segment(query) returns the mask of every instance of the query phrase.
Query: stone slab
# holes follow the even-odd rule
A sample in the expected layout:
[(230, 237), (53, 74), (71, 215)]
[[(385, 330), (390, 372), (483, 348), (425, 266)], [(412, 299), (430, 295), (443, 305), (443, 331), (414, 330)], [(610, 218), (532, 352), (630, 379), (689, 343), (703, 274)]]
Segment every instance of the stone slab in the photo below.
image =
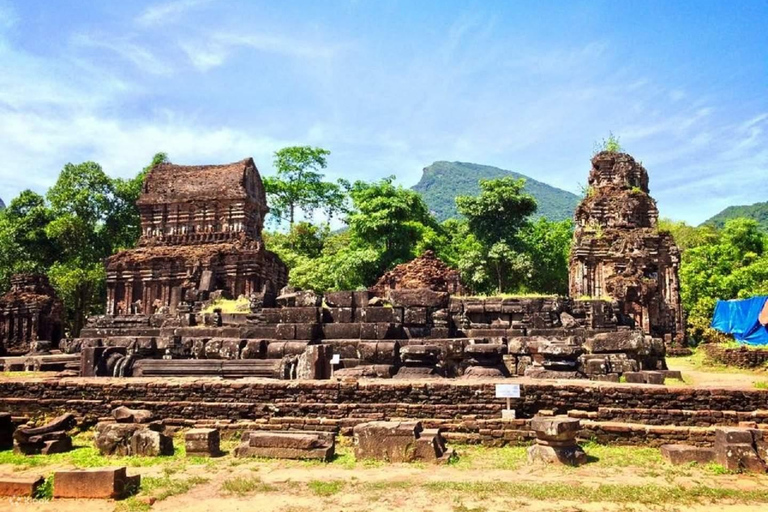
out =
[(131, 477), (127, 476), (125, 467), (109, 467), (101, 468), (56, 471), (54, 475), (53, 498), (62, 498), (116, 499), (125, 495), (132, 487), (137, 488), (140, 480), (140, 476)]
[(9, 497), (34, 497), (38, 488), (45, 482), (43, 476), (10, 476), (0, 475), (0, 496)]
[(660, 446), (660, 451), (663, 458), (674, 465), (682, 465), (692, 463), (704, 464), (713, 461), (715, 457), (715, 449), (698, 447), (682, 444), (669, 444)]

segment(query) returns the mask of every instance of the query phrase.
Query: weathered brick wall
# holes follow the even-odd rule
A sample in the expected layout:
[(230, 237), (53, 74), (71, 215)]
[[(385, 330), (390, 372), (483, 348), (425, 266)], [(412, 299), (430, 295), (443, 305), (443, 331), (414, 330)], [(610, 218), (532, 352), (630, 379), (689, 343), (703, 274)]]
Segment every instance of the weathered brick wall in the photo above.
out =
[[(356, 423), (397, 418), (419, 419), (429, 426), (442, 426), (452, 439), (486, 443), (515, 442), (528, 437), (525, 421), (506, 422), (500, 419), (505, 400), (495, 398), (494, 382), (472, 383), (458, 381), (420, 382), (366, 381), (359, 382), (301, 381), (226, 381), (207, 379), (83, 379), (0, 381), (0, 411), (29, 416), (52, 415), (64, 411), (74, 411), (83, 419), (92, 421), (105, 416), (117, 405), (148, 408), (170, 424), (185, 425), (217, 422), (230, 425), (248, 422), (273, 428), (319, 429), (340, 430), (346, 434)], [(615, 442), (643, 444), (685, 440), (704, 443), (710, 432), (699, 428), (738, 423), (747, 420), (768, 424), (768, 396), (767, 390), (733, 390), (590, 383), (546, 383), (525, 381), (521, 385), (521, 398), (512, 402), (519, 418), (530, 418), (543, 409), (583, 417), (590, 437)], [(627, 430), (611, 430), (610, 422), (617, 421), (641, 424)]]
[(700, 345), (708, 357), (718, 363), (733, 367), (748, 368), (756, 368), (768, 365), (768, 349), (750, 348), (745, 347), (733, 348), (727, 348), (713, 344)]

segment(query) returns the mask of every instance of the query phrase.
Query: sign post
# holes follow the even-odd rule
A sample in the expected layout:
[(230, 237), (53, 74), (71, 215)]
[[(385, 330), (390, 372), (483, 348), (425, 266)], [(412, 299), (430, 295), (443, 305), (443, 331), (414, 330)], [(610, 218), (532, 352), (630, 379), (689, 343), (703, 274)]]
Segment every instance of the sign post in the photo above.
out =
[(497, 398), (506, 398), (506, 409), (502, 410), (502, 419), (515, 419), (515, 410), (511, 408), (511, 398), (520, 398), (520, 384), (497, 384), (495, 390)]
[(339, 364), (340, 364), (340, 355), (338, 354), (333, 354), (331, 360), (330, 359), (331, 371), (331, 379), (335, 378), (334, 377), (335, 366)]

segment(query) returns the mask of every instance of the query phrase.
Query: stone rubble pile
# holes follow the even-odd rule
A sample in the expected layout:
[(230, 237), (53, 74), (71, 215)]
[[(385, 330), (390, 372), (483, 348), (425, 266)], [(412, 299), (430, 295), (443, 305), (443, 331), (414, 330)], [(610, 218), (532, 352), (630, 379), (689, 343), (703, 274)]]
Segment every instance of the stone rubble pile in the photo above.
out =
[(74, 414), (67, 413), (55, 418), (45, 425), (38, 427), (18, 427), (13, 434), (15, 453), (27, 455), (46, 455), (66, 452), (72, 449), (72, 440), (68, 433), (76, 424)]
[(124, 407), (119, 407), (111, 412), (116, 422), (99, 422), (95, 428), (96, 434), (94, 440), (95, 446), (102, 455), (133, 456), (168, 456), (174, 454), (173, 437), (164, 434), (164, 427), (160, 421), (155, 421), (150, 411), (144, 410), (135, 410)]

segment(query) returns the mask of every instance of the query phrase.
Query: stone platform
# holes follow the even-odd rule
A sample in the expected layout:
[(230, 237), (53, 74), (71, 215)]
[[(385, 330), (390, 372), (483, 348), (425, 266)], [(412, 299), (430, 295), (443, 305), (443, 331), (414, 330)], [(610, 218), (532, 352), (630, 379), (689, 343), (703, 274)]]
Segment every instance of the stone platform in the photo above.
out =
[(511, 400), (518, 420), (501, 420), (505, 400), (495, 398), (495, 385), (512, 379), (472, 381), (454, 380), (363, 380), (355, 382), (311, 381), (282, 381), (262, 379), (227, 380), (202, 378), (149, 379), (79, 378), (49, 379), (30, 378), (0, 381), (0, 410), (16, 417), (52, 416), (65, 411), (73, 411), (80, 421), (94, 424), (120, 405), (150, 410), (167, 425), (209, 427), (237, 430), (252, 429), (332, 431), (351, 436), (354, 425), (371, 421), (420, 420), (426, 428), (442, 428), (447, 441), (492, 444), (528, 442), (532, 436), (529, 420), (540, 413), (564, 414), (581, 419), (583, 438), (593, 437), (606, 443), (658, 445), (673, 443), (711, 445), (714, 441), (714, 426), (734, 426), (745, 420), (768, 427), (768, 390), (677, 387), (580, 381), (543, 381), (532, 379), (515, 379), (521, 386), (521, 398)]

